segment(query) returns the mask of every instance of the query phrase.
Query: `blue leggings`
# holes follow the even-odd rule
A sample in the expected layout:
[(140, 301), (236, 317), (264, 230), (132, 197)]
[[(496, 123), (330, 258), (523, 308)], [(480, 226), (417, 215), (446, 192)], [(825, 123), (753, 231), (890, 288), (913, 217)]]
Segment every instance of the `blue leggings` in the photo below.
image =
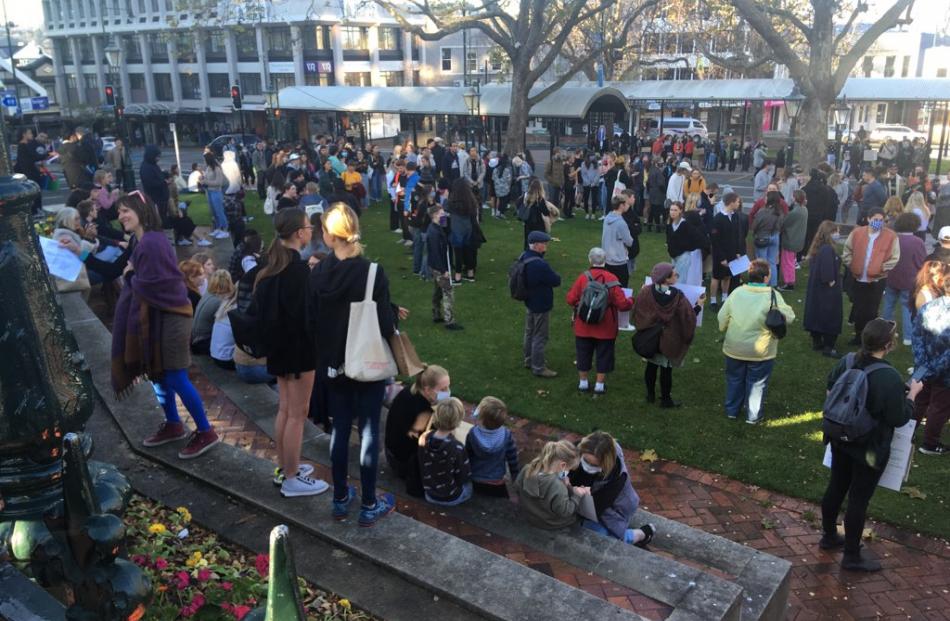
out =
[(201, 398), (197, 391), (191, 382), (185, 369), (177, 369), (175, 370), (165, 370), (163, 379), (159, 382), (152, 383), (157, 398), (164, 411), (167, 422), (180, 423), (176, 400), (176, 394), (181, 397), (183, 403), (195, 422), (198, 430), (203, 432), (208, 431), (211, 427), (207, 419)]

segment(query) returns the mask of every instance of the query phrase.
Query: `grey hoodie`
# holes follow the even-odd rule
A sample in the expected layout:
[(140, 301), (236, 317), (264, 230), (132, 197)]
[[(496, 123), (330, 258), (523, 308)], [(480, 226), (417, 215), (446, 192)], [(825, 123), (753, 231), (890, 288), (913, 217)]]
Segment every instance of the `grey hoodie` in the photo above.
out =
[(626, 265), (628, 261), (628, 248), (634, 243), (630, 232), (629, 227), (621, 214), (615, 211), (611, 211), (604, 220), (601, 247), (606, 251), (606, 265)]
[(527, 467), (519, 473), (514, 486), (519, 498), (519, 504), (529, 522), (538, 527), (548, 529), (557, 529), (569, 527), (577, 521), (576, 512), (580, 504), (579, 498), (571, 493), (566, 484), (555, 475), (542, 473), (526, 478)]

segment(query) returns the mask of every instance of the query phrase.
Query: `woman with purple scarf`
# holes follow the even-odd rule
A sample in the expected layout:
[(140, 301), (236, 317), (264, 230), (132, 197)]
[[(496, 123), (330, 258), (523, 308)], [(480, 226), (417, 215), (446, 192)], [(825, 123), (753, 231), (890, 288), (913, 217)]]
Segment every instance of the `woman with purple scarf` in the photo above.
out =
[[(191, 363), (189, 344), (192, 320), (192, 309), (174, 251), (162, 228), (161, 220), (155, 208), (137, 191), (117, 200), (118, 220), (126, 232), (132, 235), (131, 259), (124, 275), (125, 282), (116, 305), (112, 336), (112, 383), (117, 396), (125, 395), (139, 379), (144, 377), (152, 382), (157, 398), (165, 413), (165, 420), (157, 432), (143, 441), (145, 447), (155, 447), (189, 437), (187, 444), (178, 454), (181, 459), (191, 459), (203, 454), (220, 441), (207, 419), (201, 399), (188, 377), (187, 370)], [(179, 417), (176, 402), (177, 394), (195, 421), (197, 430), (189, 436)]]

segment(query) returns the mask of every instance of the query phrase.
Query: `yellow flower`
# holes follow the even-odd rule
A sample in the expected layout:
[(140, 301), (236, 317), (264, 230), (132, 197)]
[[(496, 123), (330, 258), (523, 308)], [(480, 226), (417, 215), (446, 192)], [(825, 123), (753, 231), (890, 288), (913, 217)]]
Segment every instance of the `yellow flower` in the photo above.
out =
[[(186, 566), (191, 567), (199, 566), (202, 562), (202, 553), (199, 551), (195, 551), (187, 561), (186, 559)], [(205, 566), (208, 561), (204, 561)]]
[(186, 524), (192, 520), (192, 516), (190, 512), (187, 508), (182, 506), (177, 508), (176, 512), (181, 515), (182, 519)]
[(352, 608), (350, 601), (347, 599), (340, 599), (338, 602), (339, 605), (346, 610), (348, 611)]
[(149, 532), (153, 534), (163, 534), (168, 531), (163, 524), (159, 523), (153, 523), (148, 528)]

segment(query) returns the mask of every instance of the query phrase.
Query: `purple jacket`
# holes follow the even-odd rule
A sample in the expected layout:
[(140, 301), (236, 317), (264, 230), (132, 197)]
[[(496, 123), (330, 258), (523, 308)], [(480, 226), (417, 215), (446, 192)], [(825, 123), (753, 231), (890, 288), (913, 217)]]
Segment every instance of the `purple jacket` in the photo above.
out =
[(927, 252), (923, 241), (911, 233), (900, 233), (898, 237), (900, 252), (900, 257), (896, 266), (887, 274), (887, 287), (901, 291), (909, 291), (913, 290), (917, 274), (926, 260)]

